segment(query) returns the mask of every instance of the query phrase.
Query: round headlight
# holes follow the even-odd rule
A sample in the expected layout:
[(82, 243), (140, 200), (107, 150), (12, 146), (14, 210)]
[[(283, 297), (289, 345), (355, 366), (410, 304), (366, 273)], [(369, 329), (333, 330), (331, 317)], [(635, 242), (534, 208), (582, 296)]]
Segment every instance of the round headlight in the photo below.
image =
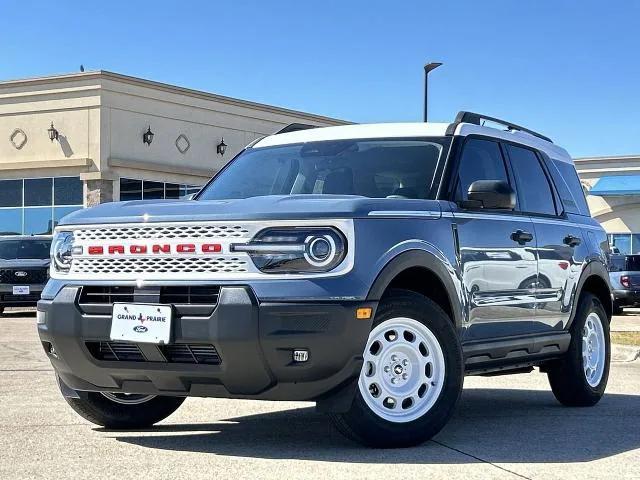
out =
[(315, 273), (328, 272), (337, 267), (345, 259), (347, 248), (346, 239), (340, 231), (333, 227), (283, 227), (279, 228), (268, 228), (258, 233), (249, 244), (232, 244), (231, 251), (246, 252), (259, 270), (265, 273)]
[(305, 244), (305, 259), (312, 265), (319, 267), (324, 266), (332, 261), (336, 253), (336, 247), (335, 242), (331, 236), (326, 235), (324, 236), (311, 236), (306, 239)]
[(51, 255), (52, 253), (52, 262), (55, 269), (60, 272), (67, 272), (70, 270), (72, 259), (74, 237), (72, 232), (58, 232), (56, 235), (52, 244)]

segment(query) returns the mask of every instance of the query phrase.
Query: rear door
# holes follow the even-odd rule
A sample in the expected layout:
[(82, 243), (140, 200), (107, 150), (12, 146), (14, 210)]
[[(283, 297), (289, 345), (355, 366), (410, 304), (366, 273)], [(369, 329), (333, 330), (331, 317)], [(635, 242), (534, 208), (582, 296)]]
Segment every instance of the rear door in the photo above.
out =
[(582, 265), (585, 258), (585, 248), (579, 223), (574, 222), (565, 211), (554, 187), (543, 159), (537, 151), (520, 145), (504, 144), (505, 150), (508, 155), (517, 187), (520, 210), (524, 214), (529, 215), (532, 221), (536, 239), (535, 251), (538, 262), (538, 274), (536, 286), (536, 311), (533, 332), (540, 333), (563, 330), (567, 325)]

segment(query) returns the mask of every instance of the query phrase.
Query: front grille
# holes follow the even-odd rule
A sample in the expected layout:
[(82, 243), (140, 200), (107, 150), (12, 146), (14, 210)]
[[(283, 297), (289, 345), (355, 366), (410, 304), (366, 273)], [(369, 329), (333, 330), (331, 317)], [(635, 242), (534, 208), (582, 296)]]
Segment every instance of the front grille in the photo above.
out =
[(127, 277), (133, 275), (199, 274), (244, 273), (248, 271), (248, 261), (237, 257), (178, 257), (174, 258), (158, 257), (95, 258), (82, 258), (73, 258), (71, 269), (71, 274), (96, 274), (117, 275)]
[(35, 303), (40, 300), (42, 294), (38, 293), (23, 295), (14, 295), (11, 293), (4, 294), (0, 294), (0, 301), (6, 304), (17, 303), (15, 304), (22, 303)]
[(93, 357), (99, 360), (108, 361), (143, 362), (146, 360), (139, 348), (137, 344), (125, 342), (87, 342), (86, 344), (89, 351)]
[(220, 286), (173, 286), (169, 287), (161, 287), (160, 292), (160, 303), (164, 304), (185, 305), (217, 305), (219, 298), (220, 290)]
[(81, 241), (92, 240), (117, 240), (150, 239), (156, 240), (165, 239), (185, 239), (208, 238), (240, 238), (247, 237), (250, 233), (246, 227), (241, 225), (226, 225), (222, 224), (206, 225), (182, 224), (184, 225), (173, 224), (175, 225), (159, 225), (91, 228), (79, 229), (74, 231), (74, 235), (76, 239)]
[[(48, 268), (39, 267), (37, 268), (26, 268), (4, 269), (0, 270), (0, 283), (20, 285), (21, 284), (45, 284), (48, 280)], [(19, 274), (23, 271), (25, 275)], [(18, 271), (19, 275), (15, 275)]]
[(80, 305), (91, 304), (102, 304), (125, 303), (135, 303), (135, 291), (134, 287), (108, 286), (95, 286), (90, 287), (83, 287), (82, 290), (79, 301)]
[(173, 305), (176, 318), (188, 316), (207, 317), (213, 313), (219, 301), (220, 286), (202, 285), (204, 286), (170, 286), (141, 288), (118, 286), (83, 286), (78, 302), (81, 309), (84, 313), (92, 314), (111, 315), (113, 303), (155, 303)]
[(213, 345), (187, 344), (173, 344), (160, 347), (161, 351), (169, 363), (205, 364), (210, 365), (219, 365), (221, 360), (216, 349)]
[[(220, 365), (221, 359), (215, 347), (209, 344), (173, 344), (160, 346), (149, 345), (145, 348), (158, 348), (166, 363), (183, 364)], [(137, 344), (127, 342), (103, 341), (95, 342), (86, 342), (87, 348), (93, 357), (101, 361), (144, 362), (148, 361)]]

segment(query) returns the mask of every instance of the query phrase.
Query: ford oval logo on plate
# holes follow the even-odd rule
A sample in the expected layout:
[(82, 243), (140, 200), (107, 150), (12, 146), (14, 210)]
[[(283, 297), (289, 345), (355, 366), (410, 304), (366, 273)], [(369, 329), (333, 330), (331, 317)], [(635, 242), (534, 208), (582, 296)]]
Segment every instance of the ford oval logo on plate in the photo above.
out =
[(23, 271), (16, 271), (14, 274), (15, 276), (20, 277), (25, 277), (27, 276), (27, 272)]
[(139, 325), (133, 328), (133, 331), (137, 333), (146, 333), (148, 330), (147, 326)]

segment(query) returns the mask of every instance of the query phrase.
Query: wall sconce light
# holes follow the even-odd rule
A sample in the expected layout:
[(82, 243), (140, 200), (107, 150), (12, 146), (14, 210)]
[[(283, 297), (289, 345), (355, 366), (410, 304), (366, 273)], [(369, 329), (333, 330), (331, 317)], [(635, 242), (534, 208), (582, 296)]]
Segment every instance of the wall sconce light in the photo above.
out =
[(221, 155), (222, 156), (224, 156), (226, 149), (227, 145), (224, 143), (224, 139), (222, 138), (221, 142), (217, 145), (217, 153)]
[(52, 143), (54, 140), (58, 140), (59, 136), (59, 132), (58, 131), (54, 126), (53, 121), (50, 126), (47, 130), (49, 138)]
[(142, 140), (143, 138), (143, 143), (147, 145), (148, 146), (150, 146), (153, 140), (154, 134), (150, 129), (150, 125), (147, 131), (143, 133)]

